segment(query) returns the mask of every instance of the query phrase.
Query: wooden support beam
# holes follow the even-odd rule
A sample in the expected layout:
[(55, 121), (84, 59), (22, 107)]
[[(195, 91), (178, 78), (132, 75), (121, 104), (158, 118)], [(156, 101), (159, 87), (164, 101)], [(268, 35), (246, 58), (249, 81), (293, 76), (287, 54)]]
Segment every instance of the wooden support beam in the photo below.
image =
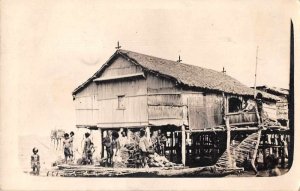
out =
[(229, 118), (227, 117), (226, 116), (225, 120), (227, 135), (226, 146), (226, 150), (228, 159), (228, 163), (231, 168), (232, 163), (231, 154), (230, 148), (231, 132), (230, 133), (231, 129), (229, 123)]
[(174, 142), (174, 138), (173, 133), (174, 135), (173, 131), (171, 131), (171, 135), (170, 136), (171, 140), (170, 149), (170, 159), (173, 163), (173, 151), (174, 147), (173, 146)]
[(185, 127), (183, 124), (181, 128), (182, 136), (182, 140), (181, 147), (182, 151), (181, 149), (182, 157), (182, 163), (185, 167), (186, 161), (186, 138)]
[(102, 130), (103, 129), (99, 128), (100, 138), (99, 142), (100, 144), (99, 148), (99, 152), (101, 159), (103, 156), (103, 142), (102, 144), (103, 138)]

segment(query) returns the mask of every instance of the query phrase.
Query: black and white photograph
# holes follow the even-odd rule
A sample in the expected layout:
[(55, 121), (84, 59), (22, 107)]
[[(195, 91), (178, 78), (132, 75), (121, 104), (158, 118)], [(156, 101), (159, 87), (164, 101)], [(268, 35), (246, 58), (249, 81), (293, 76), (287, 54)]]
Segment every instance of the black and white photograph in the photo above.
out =
[(300, 31), (300, 2), (296, 0), (239, 1), (233, 0), (133, 1), (76, 0), (45, 1), (27, 0), (1, 1), (1, 79), (0, 90), (1, 126), (0, 189), (9, 190), (204, 190), (298, 190), (300, 186), (299, 161), (299, 141), (297, 137), (297, 89)]

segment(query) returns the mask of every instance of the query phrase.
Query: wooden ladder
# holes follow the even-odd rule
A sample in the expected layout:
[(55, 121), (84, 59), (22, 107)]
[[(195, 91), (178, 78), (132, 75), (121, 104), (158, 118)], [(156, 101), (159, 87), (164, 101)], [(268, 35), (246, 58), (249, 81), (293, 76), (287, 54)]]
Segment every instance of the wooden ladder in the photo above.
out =
[[(261, 134), (261, 130), (258, 130), (258, 132), (253, 133), (246, 138), (241, 142), (230, 146), (230, 150), (233, 161), (235, 161), (238, 166), (241, 166), (251, 153), (252, 153), (252, 159), (255, 159), (257, 154), (258, 148), (260, 141)], [(219, 159), (215, 165), (218, 168), (233, 168), (237, 167), (232, 163), (231, 165), (228, 160), (228, 154), (226, 150)]]

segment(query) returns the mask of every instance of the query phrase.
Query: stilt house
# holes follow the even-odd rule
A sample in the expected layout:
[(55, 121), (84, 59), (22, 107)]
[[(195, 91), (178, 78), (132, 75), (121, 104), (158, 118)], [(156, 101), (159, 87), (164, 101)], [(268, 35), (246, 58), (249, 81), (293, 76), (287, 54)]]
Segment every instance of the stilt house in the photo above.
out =
[[(239, 113), (246, 98), (253, 99), (254, 90), (244, 85), (237, 80), (223, 73), (204, 68), (142, 54), (126, 50), (118, 49), (93, 76), (73, 91), (72, 95), (75, 103), (76, 115), (76, 127), (98, 130), (102, 136), (109, 129), (135, 131), (147, 127), (151, 132), (160, 130), (166, 134), (168, 139), (167, 146), (167, 154), (171, 161), (193, 164), (203, 161), (215, 162), (226, 149), (226, 134), (225, 117), (227, 117), (233, 131), (243, 128), (257, 127), (258, 120), (255, 112)], [(264, 100), (275, 104), (279, 97), (262, 92)]]

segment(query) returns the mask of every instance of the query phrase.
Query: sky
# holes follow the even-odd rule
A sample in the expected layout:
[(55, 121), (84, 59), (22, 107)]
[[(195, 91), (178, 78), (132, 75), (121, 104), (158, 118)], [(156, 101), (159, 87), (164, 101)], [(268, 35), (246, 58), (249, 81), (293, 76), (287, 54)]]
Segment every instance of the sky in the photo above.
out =
[[(1, 107), (2, 127), (14, 127), (20, 135), (31, 134), (49, 134), (52, 128), (61, 128), (70, 130), (75, 128), (75, 110), (71, 92), (98, 70), (105, 61), (114, 53), (116, 44), (120, 40), (121, 48), (172, 60), (177, 60), (179, 54), (184, 63), (221, 71), (224, 66), (227, 74), (250, 86), (254, 85), (255, 64), (257, 55), (257, 84), (288, 88), (289, 82), (289, 55), (290, 19), (293, 19), (295, 27), (295, 41), (299, 42), (299, 7), (299, 2), (291, 0), (267, 0), (263, 1), (253, 0), (238, 1), (234, 0), (218, 1), (214, 0), (156, 1), (133, 1), (128, 0), (120, 1), (37, 1), (33, 0), (21, 1), (11, 1), (2, 2), (1, 49)], [(300, 48), (296, 45), (296, 51)]]

